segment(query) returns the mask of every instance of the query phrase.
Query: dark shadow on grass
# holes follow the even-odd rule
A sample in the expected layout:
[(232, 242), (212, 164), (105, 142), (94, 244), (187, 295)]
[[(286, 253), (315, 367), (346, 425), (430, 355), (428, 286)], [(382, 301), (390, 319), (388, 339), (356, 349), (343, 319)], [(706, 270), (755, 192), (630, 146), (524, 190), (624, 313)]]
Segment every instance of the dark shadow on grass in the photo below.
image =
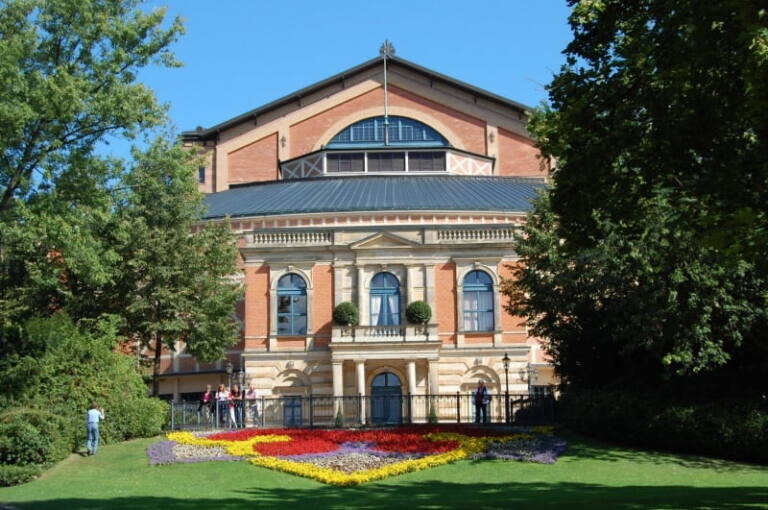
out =
[(532, 509), (579, 508), (631, 510), (650, 508), (661, 509), (734, 509), (768, 504), (768, 487), (699, 488), (682, 486), (637, 486), (615, 487), (577, 483), (542, 483), (466, 484), (431, 481), (364, 485), (348, 488), (325, 486), (304, 489), (284, 488), (251, 488), (243, 490), (237, 498), (209, 499), (199, 488), (179, 487), (180, 491), (188, 490), (196, 493), (187, 495), (195, 499), (141, 497), (93, 499), (49, 499), (35, 503), (15, 504), (20, 509), (46, 509), (134, 510), (147, 509), (180, 510), (214, 509), (218, 510), (276, 508), (283, 510), (310, 510), (360, 508), (375, 510), (395, 508), (426, 509)]
[(638, 449), (628, 446), (621, 446), (567, 432), (558, 435), (565, 438), (568, 443), (568, 448), (561, 456), (561, 458), (574, 457), (605, 461), (625, 461), (660, 465), (673, 463), (682, 467), (715, 470), (713, 471), (734, 473), (765, 472), (768, 466), (756, 464), (739, 463), (735, 461), (690, 454)]

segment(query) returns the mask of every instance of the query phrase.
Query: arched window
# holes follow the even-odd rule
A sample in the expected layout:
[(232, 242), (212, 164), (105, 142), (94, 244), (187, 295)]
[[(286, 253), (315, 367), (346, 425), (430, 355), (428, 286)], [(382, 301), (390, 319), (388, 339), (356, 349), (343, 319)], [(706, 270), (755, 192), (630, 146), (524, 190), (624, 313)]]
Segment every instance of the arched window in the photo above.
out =
[(493, 283), (491, 278), (486, 272), (478, 270), (473, 270), (465, 276), (463, 284), (463, 297), (464, 331), (492, 331), (494, 328), (494, 314)]
[(305, 335), (307, 331), (307, 299), (306, 284), (303, 278), (295, 274), (286, 274), (279, 279), (277, 290), (277, 335)]
[(400, 302), (399, 281), (393, 274), (386, 272), (382, 272), (375, 275), (371, 282), (370, 297), (371, 325), (400, 325)]
[[(427, 125), (412, 119), (396, 116), (387, 116), (388, 131), (387, 145), (394, 146), (445, 147), (449, 146), (448, 141), (434, 129)], [(384, 129), (385, 123), (384, 117), (374, 117), (357, 122), (347, 127), (340, 132), (327, 144), (328, 148), (380, 147), (385, 145)]]

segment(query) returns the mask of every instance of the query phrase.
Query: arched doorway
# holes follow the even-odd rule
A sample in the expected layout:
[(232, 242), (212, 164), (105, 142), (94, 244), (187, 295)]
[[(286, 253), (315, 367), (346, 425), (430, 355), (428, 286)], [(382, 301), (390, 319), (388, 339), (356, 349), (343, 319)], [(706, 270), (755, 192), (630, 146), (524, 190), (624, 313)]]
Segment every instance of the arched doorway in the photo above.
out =
[(402, 416), (402, 396), (400, 379), (394, 374), (390, 372), (384, 372), (377, 375), (373, 380), (371, 384), (371, 422), (378, 425), (400, 423)]

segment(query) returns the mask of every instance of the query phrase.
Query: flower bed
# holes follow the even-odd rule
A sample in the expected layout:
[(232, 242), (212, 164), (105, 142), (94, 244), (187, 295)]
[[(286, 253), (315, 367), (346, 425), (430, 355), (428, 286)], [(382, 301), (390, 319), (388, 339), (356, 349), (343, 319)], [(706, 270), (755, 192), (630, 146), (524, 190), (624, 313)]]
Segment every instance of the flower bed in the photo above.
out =
[(489, 429), (481, 427), (428, 425), (371, 430), (277, 429), (249, 429), (206, 435), (196, 435), (184, 432), (169, 433), (166, 440), (151, 445), (148, 450), (150, 464), (168, 464), (173, 463), (247, 459), (253, 464), (311, 478), (334, 485), (355, 485), (407, 472), (420, 470), (468, 458), (513, 460), (551, 464), (565, 449), (565, 442), (552, 435), (552, 429), (545, 427), (505, 429)]

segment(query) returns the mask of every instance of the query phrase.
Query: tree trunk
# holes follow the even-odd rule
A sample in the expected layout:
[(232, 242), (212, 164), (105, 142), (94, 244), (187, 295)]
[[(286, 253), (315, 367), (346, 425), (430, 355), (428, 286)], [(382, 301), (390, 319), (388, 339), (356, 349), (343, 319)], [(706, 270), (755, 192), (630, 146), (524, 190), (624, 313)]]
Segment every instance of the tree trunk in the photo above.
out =
[(155, 351), (153, 367), (153, 382), (152, 397), (159, 397), (159, 384), (160, 366), (162, 346), (160, 335), (156, 335), (155, 340)]

